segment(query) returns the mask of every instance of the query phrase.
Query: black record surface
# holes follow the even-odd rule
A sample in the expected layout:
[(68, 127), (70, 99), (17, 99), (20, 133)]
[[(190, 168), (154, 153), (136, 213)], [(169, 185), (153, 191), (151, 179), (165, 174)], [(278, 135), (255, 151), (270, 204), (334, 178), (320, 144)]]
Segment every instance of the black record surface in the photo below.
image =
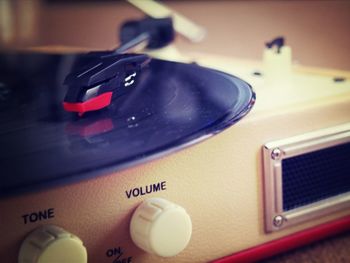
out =
[(94, 112), (88, 112), (81, 117), (63, 110), (62, 103), (67, 88), (62, 84), (65, 77), (71, 71), (73, 66), (82, 62), (84, 58), (82, 54), (58, 55), (25, 53), (20, 54), (0, 54), (0, 165), (1, 169), (0, 180), (0, 195), (4, 196), (26, 191), (30, 191), (123, 169), (178, 150), (215, 134), (230, 126), (247, 114), (255, 102), (255, 94), (247, 83), (233, 76), (193, 64), (178, 63), (153, 59), (143, 71), (138, 86), (128, 94), (115, 99), (108, 108)]

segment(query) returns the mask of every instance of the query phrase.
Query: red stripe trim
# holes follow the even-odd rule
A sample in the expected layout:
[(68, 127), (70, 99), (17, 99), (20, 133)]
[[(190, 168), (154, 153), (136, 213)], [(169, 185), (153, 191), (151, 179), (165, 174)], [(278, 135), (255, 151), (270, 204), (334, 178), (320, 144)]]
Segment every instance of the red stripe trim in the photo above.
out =
[(214, 263), (246, 262), (252, 262), (278, 254), (286, 251), (292, 249), (296, 248), (337, 233), (350, 229), (350, 215), (341, 219), (324, 224), (299, 232), (290, 235), (277, 240), (276, 240), (257, 246), (214, 261)]
[(76, 103), (63, 102), (63, 106), (66, 111), (74, 112), (78, 112), (80, 116), (81, 115), (86, 112), (88, 111), (92, 111), (104, 108), (110, 104), (112, 96), (112, 92), (106, 92), (96, 97), (84, 102)]

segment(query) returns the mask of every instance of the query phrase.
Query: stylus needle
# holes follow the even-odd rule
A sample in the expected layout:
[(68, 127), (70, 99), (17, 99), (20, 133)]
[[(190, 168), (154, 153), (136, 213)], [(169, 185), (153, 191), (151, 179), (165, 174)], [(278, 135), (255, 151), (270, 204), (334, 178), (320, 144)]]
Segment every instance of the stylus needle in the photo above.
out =
[(152, 0), (126, 0), (131, 4), (138, 8), (146, 14), (150, 16), (155, 18), (172, 17), (174, 21), (174, 27), (177, 32), (182, 35), (188, 39), (192, 42), (199, 42), (203, 40), (206, 34), (206, 30), (175, 11), (164, 5), (159, 3)]

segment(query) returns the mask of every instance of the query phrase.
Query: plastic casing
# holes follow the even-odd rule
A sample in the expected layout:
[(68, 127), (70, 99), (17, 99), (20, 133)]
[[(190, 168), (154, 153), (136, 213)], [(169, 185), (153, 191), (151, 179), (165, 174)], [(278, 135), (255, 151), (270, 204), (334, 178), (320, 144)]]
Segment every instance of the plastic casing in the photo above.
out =
[[(3, 262), (15, 262), (20, 244), (29, 232), (43, 224), (50, 224), (63, 227), (78, 236), (87, 248), (89, 262), (112, 262), (117, 257), (108, 257), (108, 249), (122, 248), (124, 258), (131, 257), (133, 262), (207, 262), (280, 238), (305, 229), (349, 215), (350, 211), (346, 210), (324, 216), (305, 223), (296, 225), (274, 233), (267, 234), (264, 229), (263, 183), (262, 178), (263, 169), (262, 146), (268, 142), (350, 122), (350, 85), (348, 80), (336, 84), (330, 76), (309, 75), (301, 73), (293, 75), (293, 83), (282, 83), (277, 87), (270, 87), (260, 76), (251, 76), (256, 64), (219, 57), (201, 56), (197, 57), (199, 63), (214, 66), (218, 69), (233, 73), (243, 78), (253, 86), (257, 95), (256, 105), (248, 116), (223, 132), (206, 141), (164, 157), (118, 172), (40, 191), (0, 199), (1, 224), (0, 257)], [(129, 225), (132, 213), (143, 200), (151, 197), (162, 197), (183, 206), (191, 217), (193, 228), (192, 237), (188, 246), (181, 254), (171, 258), (162, 258), (145, 253), (132, 243), (129, 233)], [(165, 181), (167, 190), (127, 199), (126, 190)], [(23, 224), (22, 214), (43, 210), (51, 207), (55, 208), (55, 217), (46, 221), (27, 224)]]

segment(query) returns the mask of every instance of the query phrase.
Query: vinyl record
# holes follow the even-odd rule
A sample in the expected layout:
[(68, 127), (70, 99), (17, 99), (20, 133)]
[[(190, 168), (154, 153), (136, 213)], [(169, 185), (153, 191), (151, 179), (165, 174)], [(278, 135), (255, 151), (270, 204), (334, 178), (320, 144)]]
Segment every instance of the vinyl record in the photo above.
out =
[(228, 128), (247, 114), (254, 104), (255, 94), (247, 83), (231, 75), (192, 64), (179, 63), (153, 59), (142, 72), (137, 86), (129, 93), (115, 98), (106, 109), (86, 113), (80, 117), (75, 113), (63, 111), (62, 102), (68, 89), (63, 83), (65, 78), (75, 65), (84, 63), (84, 54), (44, 54), (23, 53), (19, 54), (0, 54), (0, 161), (1, 169), (0, 192), (2, 196), (25, 191), (31, 191), (54, 185), (75, 181), (124, 169), (171, 153), (199, 142)]

